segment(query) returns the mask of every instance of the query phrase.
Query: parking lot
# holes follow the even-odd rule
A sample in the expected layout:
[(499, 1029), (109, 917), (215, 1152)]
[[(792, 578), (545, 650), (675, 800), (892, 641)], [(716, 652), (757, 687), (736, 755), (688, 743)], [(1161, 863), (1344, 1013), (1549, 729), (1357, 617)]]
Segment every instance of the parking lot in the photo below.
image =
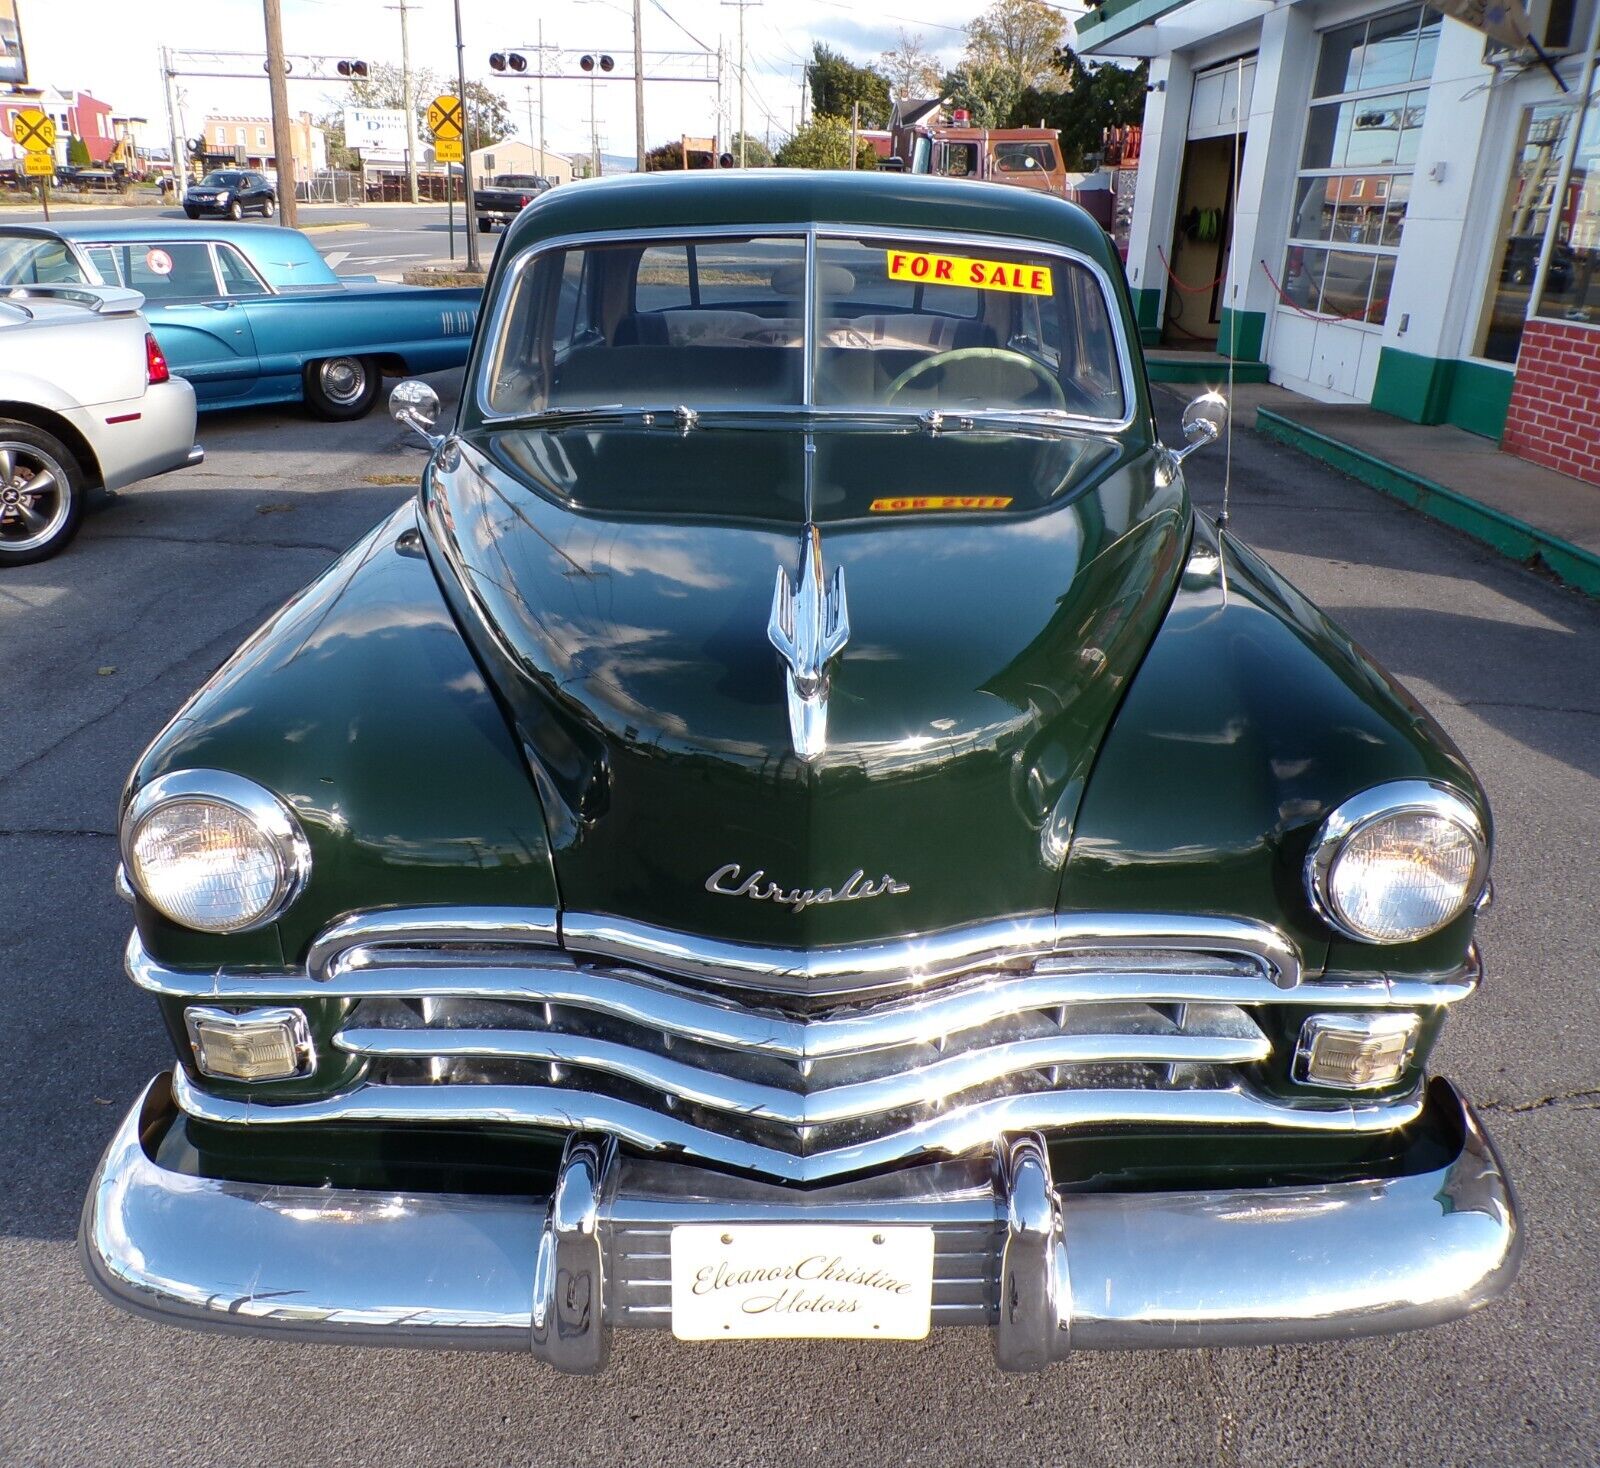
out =
[[(1081, 1356), (1044, 1377), (998, 1375), (983, 1335), (952, 1331), (915, 1345), (684, 1346), (658, 1334), (620, 1334), (609, 1375), (595, 1381), (558, 1376), (525, 1357), (298, 1346), (184, 1333), (122, 1315), (82, 1280), (73, 1242), (84, 1191), (102, 1146), (143, 1082), (171, 1059), (153, 1007), (119, 971), (129, 912), (112, 893), (117, 792), (139, 749), (230, 650), (356, 536), (410, 493), (424, 458), (411, 436), (380, 413), (354, 424), (317, 424), (293, 409), (204, 417), (205, 464), (131, 489), (90, 519), (65, 555), (0, 579), (0, 1016), (14, 1055), (0, 1080), (0, 1464), (309, 1464), (838, 1464), (1236, 1465), (1543, 1464), (1588, 1468), (1600, 1461), (1600, 1273), (1594, 1216), (1600, 1205), (1600, 1072), (1595, 977), (1600, 970), (1600, 609), (1243, 430), (1234, 444), (1234, 527), (1358, 638), (1436, 714), (1478, 769), (1496, 806), (1496, 903), (1481, 925), (1489, 978), (1453, 1018), (1436, 1061), (1480, 1106), (1522, 1197), (1528, 1229), (1527, 1262), (1511, 1295), (1474, 1318), (1428, 1333), (1330, 1346)], [(1225, 457), (1215, 450), (1190, 461), (1198, 501), (1214, 508)], [(450, 396), (458, 373), (434, 380)]]

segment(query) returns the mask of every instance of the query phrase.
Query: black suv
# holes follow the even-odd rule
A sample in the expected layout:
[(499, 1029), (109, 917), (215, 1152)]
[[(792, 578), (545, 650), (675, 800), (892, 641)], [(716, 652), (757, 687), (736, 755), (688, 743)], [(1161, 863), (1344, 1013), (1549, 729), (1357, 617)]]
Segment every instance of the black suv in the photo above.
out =
[(220, 215), (237, 220), (247, 212), (259, 211), (264, 218), (272, 218), (276, 209), (276, 189), (261, 173), (241, 170), (216, 170), (206, 174), (200, 182), (187, 188), (183, 197), (184, 212), (192, 220), (203, 214)]

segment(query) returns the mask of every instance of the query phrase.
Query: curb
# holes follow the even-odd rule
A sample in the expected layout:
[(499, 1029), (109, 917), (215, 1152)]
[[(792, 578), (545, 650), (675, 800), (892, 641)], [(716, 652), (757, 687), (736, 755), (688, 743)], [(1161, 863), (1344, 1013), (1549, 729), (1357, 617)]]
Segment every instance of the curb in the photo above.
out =
[(1429, 479), (1296, 422), (1265, 407), (1257, 408), (1256, 433), (1295, 449), (1526, 566), (1546, 568), (1560, 583), (1592, 597), (1600, 597), (1600, 557), (1558, 536)]
[(303, 231), (315, 231), (324, 232), (366, 230), (371, 227), (368, 223), (356, 221), (334, 221), (322, 222), (312, 221), (296, 226)]

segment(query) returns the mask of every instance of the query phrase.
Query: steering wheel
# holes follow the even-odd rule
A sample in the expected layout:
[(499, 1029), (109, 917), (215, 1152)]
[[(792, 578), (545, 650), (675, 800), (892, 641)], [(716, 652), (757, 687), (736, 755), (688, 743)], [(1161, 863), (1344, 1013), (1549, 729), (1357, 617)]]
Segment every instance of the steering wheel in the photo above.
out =
[(1066, 411), (1067, 403), (1060, 382), (1050, 370), (1025, 354), (1008, 349), (993, 347), (970, 347), (938, 353), (912, 365), (892, 381), (886, 390), (883, 402), (887, 405), (924, 375), (953, 364), (971, 361), (1004, 361), (1022, 366), (1047, 388), (1051, 401), (1051, 407)]

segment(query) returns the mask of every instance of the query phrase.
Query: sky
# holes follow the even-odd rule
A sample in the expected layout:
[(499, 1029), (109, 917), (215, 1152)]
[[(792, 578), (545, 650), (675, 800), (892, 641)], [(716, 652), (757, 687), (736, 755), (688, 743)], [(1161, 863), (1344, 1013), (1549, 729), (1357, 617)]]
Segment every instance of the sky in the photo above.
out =
[[(234, 69), (255, 71), (264, 47), (261, 0), (212, 0), (132, 6), (125, 0), (17, 0), (32, 84), (91, 91), (118, 111), (148, 117), (152, 139), (166, 136), (159, 47), (254, 53)], [(983, 4), (976, 0), (882, 0), (889, 8), (840, 0), (762, 0), (745, 8), (746, 114), (750, 134), (781, 139), (792, 127), (800, 102), (800, 65), (817, 39), (865, 63), (897, 44), (902, 29), (916, 35), (948, 65), (960, 56), (966, 23)], [(619, 72), (631, 73), (631, 0), (563, 0), (559, 5), (510, 0), (461, 0), (468, 78), (491, 79), (488, 54), (534, 43), (542, 15), (545, 47), (612, 53)], [(285, 53), (400, 62), (400, 17), (384, 0), (282, 0)], [(739, 10), (721, 0), (642, 0), (642, 32), (645, 51), (693, 50), (695, 38), (715, 52), (720, 38), (728, 44), (730, 116), (737, 122), (737, 83), (733, 63)], [(649, 145), (712, 131), (716, 89), (712, 85), (662, 82), (646, 87), (646, 134)], [(179, 82), (186, 137), (197, 133), (207, 113), (266, 115), (270, 99), (264, 74), (260, 82), (184, 78)], [(582, 152), (590, 147), (589, 86), (574, 69), (572, 81), (546, 81), (544, 132), (551, 151)], [(452, 0), (408, 0), (412, 65), (452, 74), (456, 68)], [(595, 87), (596, 127), (603, 152), (628, 155), (634, 148), (632, 84), (611, 82)], [(319, 115), (342, 106), (338, 83), (290, 83), (290, 108)], [(530, 130), (523, 82), (501, 82), (522, 136)]]

